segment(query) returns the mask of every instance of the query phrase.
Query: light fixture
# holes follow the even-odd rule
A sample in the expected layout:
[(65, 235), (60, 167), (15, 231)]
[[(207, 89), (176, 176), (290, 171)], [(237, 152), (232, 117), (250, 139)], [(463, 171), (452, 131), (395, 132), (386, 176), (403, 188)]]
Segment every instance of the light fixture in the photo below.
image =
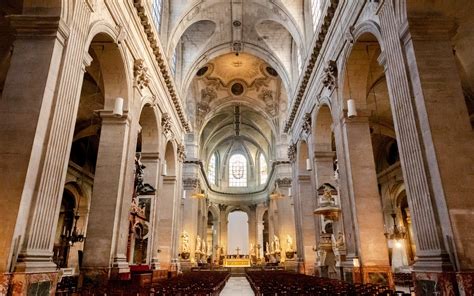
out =
[(193, 198), (198, 199), (202, 199), (206, 197), (205, 192), (204, 194), (204, 190), (200, 189), (199, 185), (195, 190), (191, 196)]
[(312, 159), (308, 158), (306, 160), (306, 169), (307, 171), (311, 171), (312, 169), (311, 160)]
[(122, 117), (123, 115), (123, 107), (124, 99), (120, 97), (118, 97), (115, 99), (113, 111), (113, 115), (116, 117)]
[(355, 101), (354, 99), (349, 99), (347, 100), (347, 104), (348, 114), (347, 112), (348, 118), (353, 118), (357, 116), (357, 112), (356, 108)]
[(292, 189), (290, 186), (288, 189), (288, 196), (292, 196)]
[(168, 175), (167, 170), (167, 164), (165, 160), (162, 164), (162, 168), (161, 173), (162, 176), (166, 176)]
[(275, 187), (274, 191), (270, 194), (270, 199), (280, 199), (284, 197), (284, 196), (279, 189), (278, 183), (275, 183)]

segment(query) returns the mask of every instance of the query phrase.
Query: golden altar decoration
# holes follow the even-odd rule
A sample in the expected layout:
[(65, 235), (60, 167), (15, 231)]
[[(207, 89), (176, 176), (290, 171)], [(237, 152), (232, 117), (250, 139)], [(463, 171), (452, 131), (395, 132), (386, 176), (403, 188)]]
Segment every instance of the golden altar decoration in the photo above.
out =
[(251, 265), (251, 263), (250, 258), (225, 258), (223, 262), (225, 267), (250, 267)]

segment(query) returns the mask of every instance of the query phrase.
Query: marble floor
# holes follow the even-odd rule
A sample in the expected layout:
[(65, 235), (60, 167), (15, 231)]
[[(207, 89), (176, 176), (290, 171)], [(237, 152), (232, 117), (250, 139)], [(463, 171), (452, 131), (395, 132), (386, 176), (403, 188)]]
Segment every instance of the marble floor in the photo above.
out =
[(249, 283), (245, 277), (230, 277), (225, 286), (223, 290), (221, 291), (220, 296), (251, 296), (255, 295), (253, 292)]

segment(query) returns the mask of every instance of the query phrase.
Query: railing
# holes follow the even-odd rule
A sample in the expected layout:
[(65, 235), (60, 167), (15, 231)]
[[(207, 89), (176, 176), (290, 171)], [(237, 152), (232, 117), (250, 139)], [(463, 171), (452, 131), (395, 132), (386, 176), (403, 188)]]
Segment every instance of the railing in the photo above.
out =
[(202, 176), (205, 182), (208, 189), (212, 192), (217, 194), (230, 195), (246, 195), (259, 194), (264, 192), (267, 191), (268, 187), (273, 183), (274, 174), (275, 170), (278, 165), (290, 164), (290, 161), (276, 161), (272, 163), (271, 171), (270, 172), (268, 176), (267, 181), (265, 185), (262, 189), (256, 191), (248, 192), (225, 192), (217, 190), (212, 188), (210, 183), (208, 179), (207, 180), (207, 175), (204, 168), (203, 162), (200, 160), (187, 160), (183, 162), (186, 164), (192, 164), (199, 165), (201, 173)]

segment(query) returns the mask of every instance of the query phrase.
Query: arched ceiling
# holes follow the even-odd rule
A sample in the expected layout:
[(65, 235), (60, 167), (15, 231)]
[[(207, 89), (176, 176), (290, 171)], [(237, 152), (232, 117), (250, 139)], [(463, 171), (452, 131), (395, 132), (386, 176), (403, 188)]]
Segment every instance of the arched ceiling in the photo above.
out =
[(169, 1), (170, 16), (168, 29), (166, 35), (166, 50), (169, 58), (173, 55), (176, 50), (182, 50), (183, 62), (180, 66), (179, 83), (182, 94), (186, 96), (192, 79), (196, 71), (210, 60), (224, 54), (237, 51), (252, 54), (259, 57), (278, 71), (286, 88), (290, 90), (297, 77), (290, 71), (292, 64), (292, 55), (295, 47), (303, 49), (303, 0), (289, 1), (251, 0), (247, 1), (227, 0), (209, 0), (202, 1)]

